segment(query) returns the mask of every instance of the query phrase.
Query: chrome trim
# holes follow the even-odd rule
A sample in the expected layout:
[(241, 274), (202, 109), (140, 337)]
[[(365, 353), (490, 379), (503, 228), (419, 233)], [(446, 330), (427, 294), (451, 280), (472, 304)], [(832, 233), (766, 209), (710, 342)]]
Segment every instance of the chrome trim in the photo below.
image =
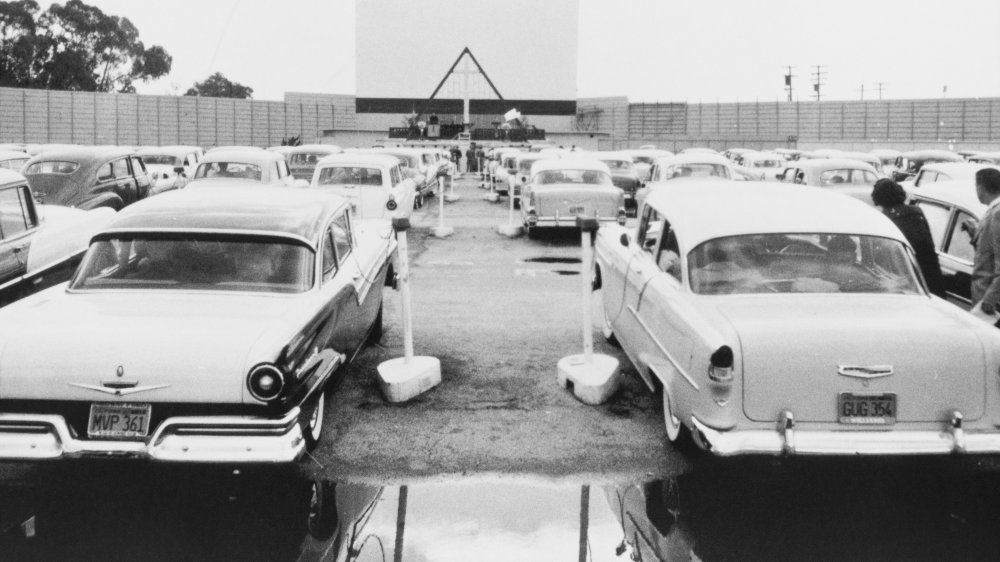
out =
[[(129, 388), (117, 387), (115, 386), (122, 384), (111, 381), (102, 382), (102, 386), (79, 383), (67, 383), (69, 386), (96, 391), (117, 396), (123, 396), (137, 393), (165, 388), (171, 386), (165, 384), (161, 385), (135, 386)], [(137, 385), (138, 381), (133, 384)]]
[(298, 459), (304, 452), (305, 445), (298, 420), (302, 412), (297, 406), (278, 419), (243, 416), (218, 416), (174, 417), (163, 421), (148, 440), (79, 440), (74, 438), (63, 416), (39, 414), (0, 414), (0, 460), (40, 460), (70, 458), (119, 457), (143, 459), (160, 462), (219, 463), (290, 463)]
[(872, 379), (890, 376), (894, 374), (894, 367), (891, 365), (875, 365), (867, 366), (838, 364), (838, 374), (844, 376), (865, 379)]
[(791, 412), (784, 411), (779, 417), (776, 430), (759, 429), (726, 431), (713, 429), (692, 415), (689, 420), (699, 442), (703, 443), (708, 451), (717, 456), (725, 456), (759, 454), (774, 455), (835, 455), (846, 456), (869, 455), (939, 455), (962, 454), (1000, 454), (1000, 430), (979, 430), (967, 431), (963, 426), (963, 415), (959, 412), (953, 412), (948, 420), (942, 420), (940, 430), (886, 430), (882, 429), (860, 430), (804, 430), (797, 428)]
[(646, 332), (660, 351), (665, 355), (668, 360), (682, 377), (696, 390), (700, 390), (699, 386), (694, 379), (689, 376), (674, 357), (670, 353), (659, 341), (649, 327), (638, 314), (636, 310), (633, 306), (629, 305), (627, 308)]
[(203, 234), (217, 234), (247, 236), (262, 236), (278, 238), (284, 238), (298, 242), (305, 245), (315, 253), (317, 249), (313, 242), (300, 235), (281, 231), (229, 229), (195, 228), (167, 228), (134, 227), (130, 228), (118, 228), (104, 229), (92, 238), (103, 237), (109, 234), (148, 233), (160, 233), (175, 234), (180, 233)]

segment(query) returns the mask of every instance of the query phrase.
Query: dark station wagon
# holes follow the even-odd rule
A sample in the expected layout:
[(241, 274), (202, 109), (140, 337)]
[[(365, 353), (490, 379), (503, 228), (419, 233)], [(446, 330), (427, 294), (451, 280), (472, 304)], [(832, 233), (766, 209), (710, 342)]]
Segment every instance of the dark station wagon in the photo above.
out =
[(117, 211), (149, 195), (151, 183), (141, 158), (134, 150), (120, 147), (68, 147), (41, 152), (26, 163), (23, 172), (36, 195), (42, 202), (88, 210), (100, 207), (108, 207)]

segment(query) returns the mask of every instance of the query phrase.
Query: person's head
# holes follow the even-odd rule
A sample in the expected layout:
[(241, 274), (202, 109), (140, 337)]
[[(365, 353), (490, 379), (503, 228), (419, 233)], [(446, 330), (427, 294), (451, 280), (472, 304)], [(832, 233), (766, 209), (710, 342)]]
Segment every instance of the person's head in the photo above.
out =
[(853, 262), (856, 256), (857, 245), (848, 235), (835, 235), (828, 241), (827, 246), (828, 255), (836, 261), (847, 262)]
[(998, 197), (1000, 197), (1000, 170), (993, 168), (984, 168), (977, 171), (975, 176), (977, 196), (982, 204), (988, 204)]
[(907, 195), (904, 189), (901, 185), (889, 178), (881, 178), (874, 184), (871, 196), (873, 203), (877, 206), (887, 208), (902, 204), (906, 201)]

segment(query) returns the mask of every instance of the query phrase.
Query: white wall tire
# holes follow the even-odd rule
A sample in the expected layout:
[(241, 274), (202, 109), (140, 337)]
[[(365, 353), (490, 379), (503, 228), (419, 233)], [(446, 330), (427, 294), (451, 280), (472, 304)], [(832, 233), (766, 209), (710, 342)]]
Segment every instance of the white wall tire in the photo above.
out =
[(662, 392), (663, 400), (663, 411), (667, 436), (672, 444), (676, 444), (677, 443), (681, 433), (682, 425), (681, 421), (674, 416), (670, 404), (670, 400), (668, 392), (664, 389)]
[(311, 409), (303, 413), (302, 424), (302, 430), (308, 450), (313, 450), (318, 444), (322, 436), (325, 411), (326, 392), (322, 388), (318, 393), (315, 403)]

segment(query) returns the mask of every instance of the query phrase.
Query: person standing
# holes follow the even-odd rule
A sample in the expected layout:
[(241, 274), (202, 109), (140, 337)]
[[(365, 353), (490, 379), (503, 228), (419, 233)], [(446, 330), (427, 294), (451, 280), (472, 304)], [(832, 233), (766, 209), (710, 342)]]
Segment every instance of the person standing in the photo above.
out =
[(980, 202), (988, 206), (980, 220), (972, 241), (975, 248), (974, 265), (972, 274), (971, 295), (973, 304), (979, 304), (983, 312), (990, 315), (1000, 311), (1000, 171), (992, 168), (983, 168), (975, 174), (977, 196)]
[(906, 204), (907, 195), (904, 189), (896, 182), (888, 178), (882, 178), (874, 184), (871, 197), (875, 205), (880, 207), (885, 215), (897, 226), (914, 250), (919, 267), (931, 293), (946, 299), (944, 281), (935, 245), (925, 215), (919, 207)]
[(477, 171), (475, 151), (476, 148), (474, 143), (470, 143), (470, 145), (466, 152), (466, 171), (469, 173), (473, 173)]

